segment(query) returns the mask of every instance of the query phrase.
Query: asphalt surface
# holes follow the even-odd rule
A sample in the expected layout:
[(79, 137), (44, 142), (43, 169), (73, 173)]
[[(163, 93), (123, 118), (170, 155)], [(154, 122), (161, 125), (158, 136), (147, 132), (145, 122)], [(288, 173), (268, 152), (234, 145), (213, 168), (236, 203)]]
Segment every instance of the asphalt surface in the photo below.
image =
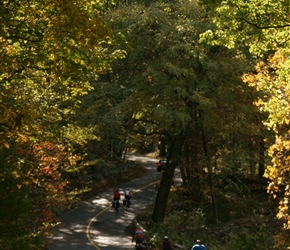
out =
[[(105, 250), (124, 249), (134, 249), (135, 244), (131, 242), (133, 234), (133, 222), (137, 214), (143, 209), (155, 200), (157, 192), (154, 188), (154, 185), (159, 182), (161, 175), (156, 169), (157, 160), (141, 156), (131, 156), (129, 160), (141, 163), (148, 169), (148, 175), (118, 186), (103, 193), (87, 201), (81, 202), (77, 208), (64, 214), (58, 227), (57, 232), (54, 236), (49, 238), (50, 244), (50, 250), (72, 250), (77, 249), (82, 250), (107, 249)], [(121, 203), (118, 211), (111, 207), (113, 195), (115, 188), (119, 188), (122, 200), (124, 197), (123, 192), (126, 188), (130, 188), (132, 192), (131, 205), (127, 211)]]

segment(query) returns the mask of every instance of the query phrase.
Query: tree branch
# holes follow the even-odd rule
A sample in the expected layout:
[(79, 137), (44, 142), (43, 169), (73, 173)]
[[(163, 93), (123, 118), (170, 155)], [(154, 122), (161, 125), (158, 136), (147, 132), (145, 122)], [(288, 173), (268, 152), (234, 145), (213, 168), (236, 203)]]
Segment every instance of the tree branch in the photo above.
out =
[(288, 27), (290, 26), (290, 23), (287, 23), (283, 25), (276, 25), (264, 26), (260, 26), (255, 23), (250, 22), (250, 21), (245, 18), (244, 19), (244, 14), (241, 9), (237, 6), (237, 8), (241, 14), (241, 18), (240, 19), (250, 25), (262, 30), (263, 29), (274, 29), (272, 28), (276, 29)]

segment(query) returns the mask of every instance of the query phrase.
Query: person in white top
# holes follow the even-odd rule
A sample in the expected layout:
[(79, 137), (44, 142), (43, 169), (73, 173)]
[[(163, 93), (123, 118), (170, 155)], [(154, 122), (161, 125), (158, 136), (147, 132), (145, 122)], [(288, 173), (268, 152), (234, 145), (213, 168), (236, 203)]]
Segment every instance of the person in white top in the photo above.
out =
[(130, 203), (131, 192), (129, 188), (128, 187), (125, 191), (125, 196), (126, 206), (129, 207)]

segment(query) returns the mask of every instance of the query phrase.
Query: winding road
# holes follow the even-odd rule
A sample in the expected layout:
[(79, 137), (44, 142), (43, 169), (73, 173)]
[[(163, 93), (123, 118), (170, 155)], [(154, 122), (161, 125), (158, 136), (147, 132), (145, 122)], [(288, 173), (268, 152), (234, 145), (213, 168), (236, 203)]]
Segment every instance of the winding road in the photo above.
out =
[(131, 243), (133, 231), (132, 223), (137, 214), (154, 200), (156, 196), (156, 191), (153, 185), (159, 182), (161, 174), (156, 171), (156, 164), (157, 160), (142, 156), (130, 156), (130, 160), (143, 164), (148, 170), (148, 174), (140, 178), (123, 184), (118, 187), (122, 196), (124, 190), (129, 187), (132, 191), (131, 206), (127, 211), (121, 203), (119, 211), (115, 211), (111, 206), (113, 192), (115, 188), (107, 191), (87, 201), (81, 202), (76, 209), (68, 212), (62, 217), (61, 222), (57, 229), (57, 233), (52, 237), (49, 238), (50, 244), (50, 250), (72, 250), (77, 249), (82, 250), (107, 249), (105, 250), (122, 249), (134, 249), (134, 243)]

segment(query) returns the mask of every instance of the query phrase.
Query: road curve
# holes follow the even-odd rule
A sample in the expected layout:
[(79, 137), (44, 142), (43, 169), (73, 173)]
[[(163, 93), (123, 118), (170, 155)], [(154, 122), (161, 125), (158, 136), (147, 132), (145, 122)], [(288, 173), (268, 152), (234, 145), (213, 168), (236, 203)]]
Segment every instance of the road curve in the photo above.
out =
[(160, 174), (156, 170), (156, 164), (157, 160), (141, 156), (131, 156), (130, 160), (143, 164), (148, 170), (148, 174), (145, 176), (118, 186), (121, 191), (121, 195), (126, 188), (129, 188), (134, 192), (131, 199), (132, 203), (130, 208), (126, 211), (122, 203), (118, 212), (111, 208), (112, 196), (115, 188), (110, 189), (103, 193), (87, 201), (81, 202), (76, 209), (68, 212), (62, 217), (61, 222), (57, 229), (57, 233), (52, 237), (49, 238), (50, 244), (50, 250), (72, 250), (76, 249), (83, 250), (107, 249), (105, 250), (122, 249), (134, 249), (134, 245), (131, 241), (132, 237), (132, 222), (136, 215), (156, 198), (156, 191), (153, 187), (155, 183), (159, 182)]

